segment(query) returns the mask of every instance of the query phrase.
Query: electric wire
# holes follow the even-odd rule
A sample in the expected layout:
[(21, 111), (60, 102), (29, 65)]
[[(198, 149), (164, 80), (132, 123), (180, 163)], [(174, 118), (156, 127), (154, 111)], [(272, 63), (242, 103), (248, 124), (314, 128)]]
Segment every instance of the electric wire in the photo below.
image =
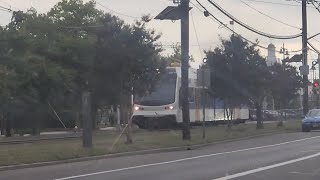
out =
[[(258, 44), (257, 42), (254, 42), (244, 37), (236, 32), (221, 21), (217, 18), (210, 12), (209, 13), (208, 9), (197, 0), (195, 0), (204, 10), (206, 13), (207, 11), (210, 16), (210, 19), (214, 20), (214, 21), (220, 25), (224, 26), (227, 29), (231, 32), (233, 33), (242, 39), (254, 45), (263, 49), (269, 50), (268, 49), (268, 48)], [(290, 53), (301, 52), (302, 50), (303, 49), (299, 50), (287, 51)], [(197, 7), (194, 3), (191, 2), (191, 4), (193, 4), (197, 9), (201, 11), (201, 9)], [(279, 51), (275, 51), (279, 53), (281, 52)]]
[(197, 42), (200, 54), (201, 54), (201, 58), (203, 59), (203, 54), (199, 41), (198, 35), (194, 21), (194, 18), (192, 13), (191, 11), (191, 16), (193, 27), (195, 34), (195, 35)]
[(258, 30), (253, 28), (242, 22), (227, 12), (221, 7), (216, 3), (210, 0), (208, 0), (209, 3), (215, 7), (221, 12), (228, 17), (243, 27), (253, 32), (262, 36), (263, 36), (274, 39), (294, 39), (302, 36), (302, 33), (297, 34), (295, 35), (285, 36), (281, 36), (269, 34)]
[(241, 0), (239, 1), (255, 11), (271, 19), (287, 26), (297, 29), (301, 30), (301, 28), (296, 26), (294, 26), (284, 22), (272, 17), (273, 16), (267, 15), (269, 14), (264, 13), (257, 9), (245, 2)]
[(107, 10), (116, 14), (130, 18), (136, 19), (140, 19), (142, 17), (133, 16), (122, 13), (114, 10), (101, 3), (97, 1), (96, 2), (96, 3)]

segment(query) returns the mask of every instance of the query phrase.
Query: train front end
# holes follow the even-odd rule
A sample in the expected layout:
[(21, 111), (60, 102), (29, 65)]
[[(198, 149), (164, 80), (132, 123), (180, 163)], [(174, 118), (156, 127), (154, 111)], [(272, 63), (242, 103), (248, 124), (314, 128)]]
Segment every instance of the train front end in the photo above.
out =
[(134, 109), (132, 121), (141, 128), (170, 128), (177, 124), (177, 115), (179, 111), (179, 106), (177, 102), (178, 97), (178, 91), (177, 93), (178, 85), (177, 83), (178, 81), (176, 68), (167, 68), (155, 87), (152, 92), (148, 93), (144, 96), (134, 98)]

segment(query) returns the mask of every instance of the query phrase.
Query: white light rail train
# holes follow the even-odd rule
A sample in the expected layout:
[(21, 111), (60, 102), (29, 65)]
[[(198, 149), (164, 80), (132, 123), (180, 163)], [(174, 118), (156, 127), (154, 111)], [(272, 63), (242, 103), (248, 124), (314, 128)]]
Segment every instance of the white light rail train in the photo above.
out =
[[(142, 128), (148, 129), (151, 128), (172, 128), (176, 127), (183, 122), (182, 117), (182, 110), (179, 101), (181, 82), (181, 69), (178, 67), (168, 67), (158, 82), (155, 89), (151, 92), (142, 97), (134, 96), (134, 110), (132, 118), (132, 122)], [(201, 123), (203, 118), (202, 107), (202, 100), (201, 95), (202, 87), (197, 84), (197, 70), (189, 68), (189, 95), (190, 117), (190, 123), (196, 125)], [(206, 93), (205, 102), (205, 119), (207, 124), (223, 124), (228, 123), (224, 103), (221, 99), (214, 98)], [(249, 119), (249, 110), (246, 104), (232, 109), (233, 123), (243, 123)]]

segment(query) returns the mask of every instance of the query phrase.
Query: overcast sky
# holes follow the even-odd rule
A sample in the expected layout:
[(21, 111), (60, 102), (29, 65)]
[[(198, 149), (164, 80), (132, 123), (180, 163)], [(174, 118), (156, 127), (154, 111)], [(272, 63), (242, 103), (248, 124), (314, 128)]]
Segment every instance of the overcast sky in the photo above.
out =
[[(292, 0), (213, 0), (227, 11), (242, 21), (258, 30), (272, 34), (279, 35), (290, 35), (300, 33), (300, 30), (283, 24), (263, 15), (244, 4), (244, 2), (263, 13), (288, 24), (292, 26), (301, 27), (301, 4)], [(209, 18), (204, 17), (202, 13), (196, 8), (192, 8), (190, 16), (190, 54), (196, 59), (196, 63), (192, 64), (195, 68), (202, 60), (203, 54), (203, 50), (213, 49), (220, 44), (219, 37), (226, 38), (232, 34), (224, 28), (222, 28), (215, 22)], [(136, 19), (122, 15), (123, 14), (130, 16), (138, 17), (144, 14), (151, 14), (151, 16), (155, 16), (168, 6), (173, 5), (172, 1), (168, 0), (98, 0), (96, 1), (121, 14), (117, 14), (97, 4), (97, 8), (104, 10), (106, 12), (110, 12), (125, 20), (126, 22), (131, 23)], [(154, 29), (158, 32), (162, 34), (161, 42), (166, 48), (165, 54), (172, 52), (169, 46), (174, 43), (180, 42), (180, 22), (153, 20), (149, 23), (149, 27)], [(258, 38), (260, 45), (267, 47), (271, 41), (279, 51), (283, 43), (288, 50), (297, 50), (301, 49), (301, 38), (293, 40), (275, 40), (263, 37), (253, 33), (235, 24), (233, 28), (236, 32), (253, 41)], [(0, 0), (0, 5), (7, 7), (11, 6), (13, 10), (25, 10), (31, 7), (35, 8), (40, 12), (46, 12), (55, 4), (60, 0)], [(310, 36), (320, 32), (320, 13), (309, 4), (308, 13), (308, 32)], [(205, 0), (198, 0), (202, 3), (215, 15), (222, 21), (228, 25), (230, 19), (226, 17)], [(5, 26), (11, 18), (10, 13), (1, 11), (0, 24)], [(315, 53), (309, 51), (309, 62), (318, 57)], [(316, 39), (320, 40), (320, 36), (311, 41), (320, 50), (320, 44)], [(267, 56), (266, 51), (261, 49), (262, 56)], [(200, 47), (198, 45), (195, 30), (197, 31)], [(191, 5), (196, 4), (195, 0), (191, 0)], [(283, 55), (277, 54), (278, 59)], [(193, 26), (192, 17), (193, 17), (195, 26)]]

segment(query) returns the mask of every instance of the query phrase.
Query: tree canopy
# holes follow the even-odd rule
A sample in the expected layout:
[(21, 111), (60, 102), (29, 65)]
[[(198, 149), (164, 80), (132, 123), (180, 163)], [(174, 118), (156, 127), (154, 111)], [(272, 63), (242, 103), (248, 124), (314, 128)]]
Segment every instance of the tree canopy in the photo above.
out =
[[(47, 119), (56, 119), (53, 110), (60, 115), (70, 111), (75, 115), (79, 113), (81, 95), (82, 91), (91, 91), (93, 98), (93, 117), (99, 108), (115, 104), (119, 104), (121, 95), (131, 94), (133, 89), (135, 93), (143, 93), (153, 87), (154, 82), (158, 75), (158, 71), (163, 69), (165, 65), (159, 54), (162, 50), (157, 41), (161, 36), (154, 31), (146, 28), (147, 16), (133, 24), (128, 24), (117, 17), (97, 9), (93, 0), (85, 3), (81, 0), (63, 0), (52, 7), (48, 13), (40, 14), (33, 8), (25, 12), (20, 11), (13, 13), (12, 21), (5, 27), (0, 30), (0, 71), (1, 75), (0, 88), (1, 110), (9, 124), (14, 126), (24, 124), (28, 126), (40, 126)], [(21, 119), (27, 119), (27, 121), (37, 121), (40, 123), (22, 123)], [(15, 119), (20, 119), (16, 124)], [(69, 123), (70, 127), (75, 123)]]
[(284, 108), (297, 94), (300, 87), (301, 89), (301, 78), (294, 67), (287, 65), (276, 64), (270, 67), (267, 66), (265, 59), (261, 56), (259, 51), (256, 47), (256, 45), (250, 45), (240, 37), (232, 34), (229, 40), (221, 39), (221, 46), (216, 48), (212, 51), (207, 51), (206, 54), (208, 58), (207, 66), (211, 69), (211, 81), (212, 86), (211, 91), (215, 96), (224, 99), (228, 107), (232, 109), (234, 106), (238, 106), (242, 103), (250, 104), (256, 108), (257, 110), (258, 121), (257, 128), (261, 128), (262, 124), (260, 120), (262, 119), (262, 103), (265, 97), (269, 95), (273, 96), (276, 101), (280, 102)]

